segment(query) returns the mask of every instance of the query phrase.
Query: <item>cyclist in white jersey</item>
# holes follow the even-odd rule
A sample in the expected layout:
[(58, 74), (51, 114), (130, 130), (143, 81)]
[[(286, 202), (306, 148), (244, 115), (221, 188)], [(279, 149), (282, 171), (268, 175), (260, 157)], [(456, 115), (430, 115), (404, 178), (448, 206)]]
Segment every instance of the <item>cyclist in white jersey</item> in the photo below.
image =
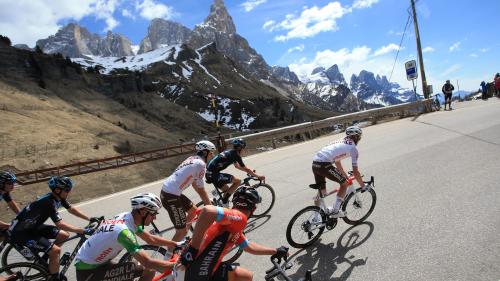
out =
[[(148, 226), (155, 220), (161, 205), (160, 199), (155, 194), (149, 193), (143, 193), (131, 198), (132, 211), (120, 214), (109, 220), (104, 221), (95, 232), (82, 246), (79, 250), (77, 255), (75, 264), (77, 281), (131, 280), (140, 277), (140, 280), (151, 280), (154, 276), (154, 271), (161, 272), (173, 268), (174, 264), (167, 261), (151, 258), (145, 251), (141, 249), (137, 241), (136, 234), (149, 245), (173, 247), (177, 245), (175, 242), (153, 235), (144, 230), (144, 226)], [(128, 262), (116, 264), (111, 262), (124, 248), (134, 259), (138, 261), (140, 265), (134, 262)]]
[(201, 198), (205, 205), (211, 205), (210, 200), (204, 186), (204, 179), (206, 164), (212, 157), (212, 152), (216, 150), (215, 145), (209, 141), (200, 141), (195, 144), (196, 155), (190, 156), (177, 167), (173, 174), (168, 177), (163, 184), (161, 194), (161, 201), (163, 206), (167, 211), (176, 231), (172, 239), (175, 241), (180, 241), (187, 235), (187, 221), (191, 221), (194, 217), (196, 208), (191, 200), (182, 193), (185, 189), (192, 185)]
[[(362, 134), (362, 130), (357, 126), (351, 126), (346, 129), (346, 137), (336, 141), (324, 147), (319, 151), (316, 154), (313, 159), (312, 169), (315, 178), (315, 182), (323, 193), (326, 191), (326, 186), (325, 177), (340, 184), (340, 186), (334, 206), (332, 208), (328, 208), (332, 215), (332, 217), (336, 217), (336, 218), (345, 216), (340, 207), (343, 201), (348, 185), (347, 179), (348, 177), (341, 164), (341, 160), (348, 157), (351, 157), (353, 174), (357, 182), (363, 187), (365, 186), (358, 168), (358, 151), (356, 145), (360, 141)], [(319, 206), (319, 197), (314, 203)], [(335, 167), (331, 164), (335, 162)]]

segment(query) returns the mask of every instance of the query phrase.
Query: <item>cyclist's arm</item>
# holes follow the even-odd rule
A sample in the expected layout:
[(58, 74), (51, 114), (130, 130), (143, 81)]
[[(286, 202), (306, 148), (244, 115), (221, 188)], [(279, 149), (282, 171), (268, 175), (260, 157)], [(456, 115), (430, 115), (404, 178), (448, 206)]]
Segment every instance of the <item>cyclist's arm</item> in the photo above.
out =
[(358, 167), (357, 166), (353, 166), (353, 174), (356, 180), (361, 187), (364, 187), (365, 184), (364, 183), (360, 172), (359, 171)]
[(344, 178), (348, 179), (348, 175), (347, 174), (343, 168), (343, 165), (342, 167), (341, 161), (335, 161), (335, 165), (337, 169), (341, 172)]
[(88, 221), (91, 219), (86, 215), (79, 209), (76, 207), (71, 206), (68, 210), (69, 213), (75, 216), (85, 220)]
[(2, 221), (0, 221), (0, 229), (6, 229), (10, 227), (10, 225)]
[(146, 268), (155, 270), (158, 272), (164, 272), (164, 271), (173, 269), (175, 263), (174, 263), (167, 261), (156, 259), (151, 258), (144, 250), (139, 250), (132, 255), (134, 259), (135, 259)]
[(70, 232), (82, 234), (84, 233), (84, 229), (82, 228), (76, 227), (72, 225), (66, 223), (61, 220), (54, 222), (56, 226), (57, 227), (62, 230), (68, 231)]
[(12, 200), (9, 202), (7, 202), (7, 204), (11, 210), (17, 214), (20, 212), (20, 209), (17, 203), (15, 202), (17, 201)]
[(196, 192), (198, 193), (204, 204), (205, 205), (211, 205), (211, 203), (208, 195), (204, 187), (203, 186), (199, 187), (195, 182), (193, 182), (193, 186)]
[(252, 175), (251, 176), (259, 178), (259, 179), (264, 181), (265, 180), (265, 176), (261, 176), (257, 174), (251, 169), (246, 166), (241, 166), (237, 161), (234, 165), (236, 168), (247, 173), (248, 174)]
[(244, 249), (244, 251), (254, 255), (273, 255), (277, 253), (276, 249), (267, 247), (254, 242), (248, 242), (248, 244)]
[(203, 237), (207, 229), (211, 226), (213, 222), (215, 222), (220, 215), (217, 207), (211, 206), (206, 206), (201, 208), (198, 215), (198, 219), (195, 226), (193, 233), (193, 237), (191, 242), (191, 246), (196, 249), (200, 249)]
[(151, 234), (147, 232), (142, 232), (137, 234), (140, 238), (146, 242), (147, 244), (157, 246), (175, 247), (177, 246), (176, 242), (154, 235)]

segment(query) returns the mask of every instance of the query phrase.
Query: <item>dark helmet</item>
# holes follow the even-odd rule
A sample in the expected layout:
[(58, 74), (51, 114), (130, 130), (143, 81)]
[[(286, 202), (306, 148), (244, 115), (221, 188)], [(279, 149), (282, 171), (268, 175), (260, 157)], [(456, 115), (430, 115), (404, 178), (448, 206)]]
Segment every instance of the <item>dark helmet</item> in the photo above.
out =
[(67, 189), (71, 190), (73, 187), (73, 182), (69, 177), (63, 176), (52, 176), (48, 182), (48, 184), (49, 188), (53, 191), (56, 188)]
[(241, 187), (236, 190), (236, 191), (233, 196), (232, 202), (234, 207), (237, 208), (253, 210), (256, 208), (256, 204), (261, 203), (262, 199), (255, 188), (251, 188)]
[(239, 147), (244, 148), (246, 147), (246, 143), (244, 139), (240, 138), (235, 138), (237, 139), (234, 139), (230, 142), (232, 143), (234, 148), (235, 148)]
[(16, 177), (14, 174), (7, 171), (1, 171), (0, 174), (0, 186), (3, 188), (4, 185), (7, 184), (14, 184), (16, 181)]

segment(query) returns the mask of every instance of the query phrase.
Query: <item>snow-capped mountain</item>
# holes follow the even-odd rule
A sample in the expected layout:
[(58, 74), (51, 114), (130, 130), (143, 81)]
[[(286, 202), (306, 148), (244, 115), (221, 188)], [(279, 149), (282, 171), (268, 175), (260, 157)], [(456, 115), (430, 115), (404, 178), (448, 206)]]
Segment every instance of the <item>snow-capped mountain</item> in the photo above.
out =
[(131, 43), (127, 37), (117, 34), (115, 34), (109, 31), (105, 37), (102, 37), (96, 34), (90, 32), (85, 28), (73, 23), (70, 23), (62, 28), (54, 35), (52, 35), (45, 39), (41, 39), (37, 41), (36, 45), (40, 47), (44, 53), (52, 54), (59, 53), (72, 58), (77, 57), (82, 57), (83, 55), (106, 56), (125, 56), (132, 55)]
[(178, 44), (186, 43), (192, 34), (192, 31), (188, 28), (178, 23), (162, 19), (152, 19), (148, 28), (148, 32), (145, 38), (141, 41), (140, 46), (138, 53), (139, 54), (155, 50), (164, 46), (168, 46)]

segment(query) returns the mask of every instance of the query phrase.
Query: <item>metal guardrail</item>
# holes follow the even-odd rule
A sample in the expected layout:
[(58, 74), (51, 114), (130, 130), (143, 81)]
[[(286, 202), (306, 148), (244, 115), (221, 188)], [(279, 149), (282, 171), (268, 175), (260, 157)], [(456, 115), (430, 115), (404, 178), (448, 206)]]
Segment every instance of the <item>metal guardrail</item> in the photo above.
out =
[(95, 160), (48, 168), (17, 173), (16, 174), (18, 184), (23, 185), (27, 185), (47, 181), (52, 176), (71, 176), (85, 174), (104, 170), (117, 168), (146, 162), (193, 153), (195, 151), (194, 147), (194, 143), (185, 144), (147, 151)]
[[(89, 161), (54, 167), (17, 173), (17, 182), (21, 185), (27, 185), (47, 181), (50, 177), (55, 175), (62, 176), (71, 176), (85, 174), (109, 169), (113, 169), (146, 162), (178, 156), (192, 153), (195, 151), (193, 143), (179, 145), (167, 147), (160, 149), (153, 150), (113, 157)], [(408, 103), (363, 111), (329, 118), (317, 121), (308, 122), (247, 135), (238, 137), (243, 138), (248, 141), (258, 141), (274, 139), (292, 135), (305, 133), (330, 127), (336, 124), (342, 124), (369, 119), (376, 120), (390, 114), (397, 114), (406, 115), (405, 112), (412, 112), (416, 113), (427, 112), (430, 104), (431, 100), (425, 100), (412, 103)], [(213, 140), (215, 144), (218, 140)]]
[(427, 112), (430, 104), (432, 100), (424, 100), (411, 103), (406, 103), (397, 105), (374, 109), (332, 117), (317, 121), (307, 122), (295, 125), (275, 129), (243, 136), (239, 137), (249, 141), (259, 141), (266, 140), (299, 134), (330, 127), (336, 124), (341, 124), (365, 120), (366, 119), (378, 120), (378, 119), (390, 114), (411, 115), (410, 112), (417, 113)]

